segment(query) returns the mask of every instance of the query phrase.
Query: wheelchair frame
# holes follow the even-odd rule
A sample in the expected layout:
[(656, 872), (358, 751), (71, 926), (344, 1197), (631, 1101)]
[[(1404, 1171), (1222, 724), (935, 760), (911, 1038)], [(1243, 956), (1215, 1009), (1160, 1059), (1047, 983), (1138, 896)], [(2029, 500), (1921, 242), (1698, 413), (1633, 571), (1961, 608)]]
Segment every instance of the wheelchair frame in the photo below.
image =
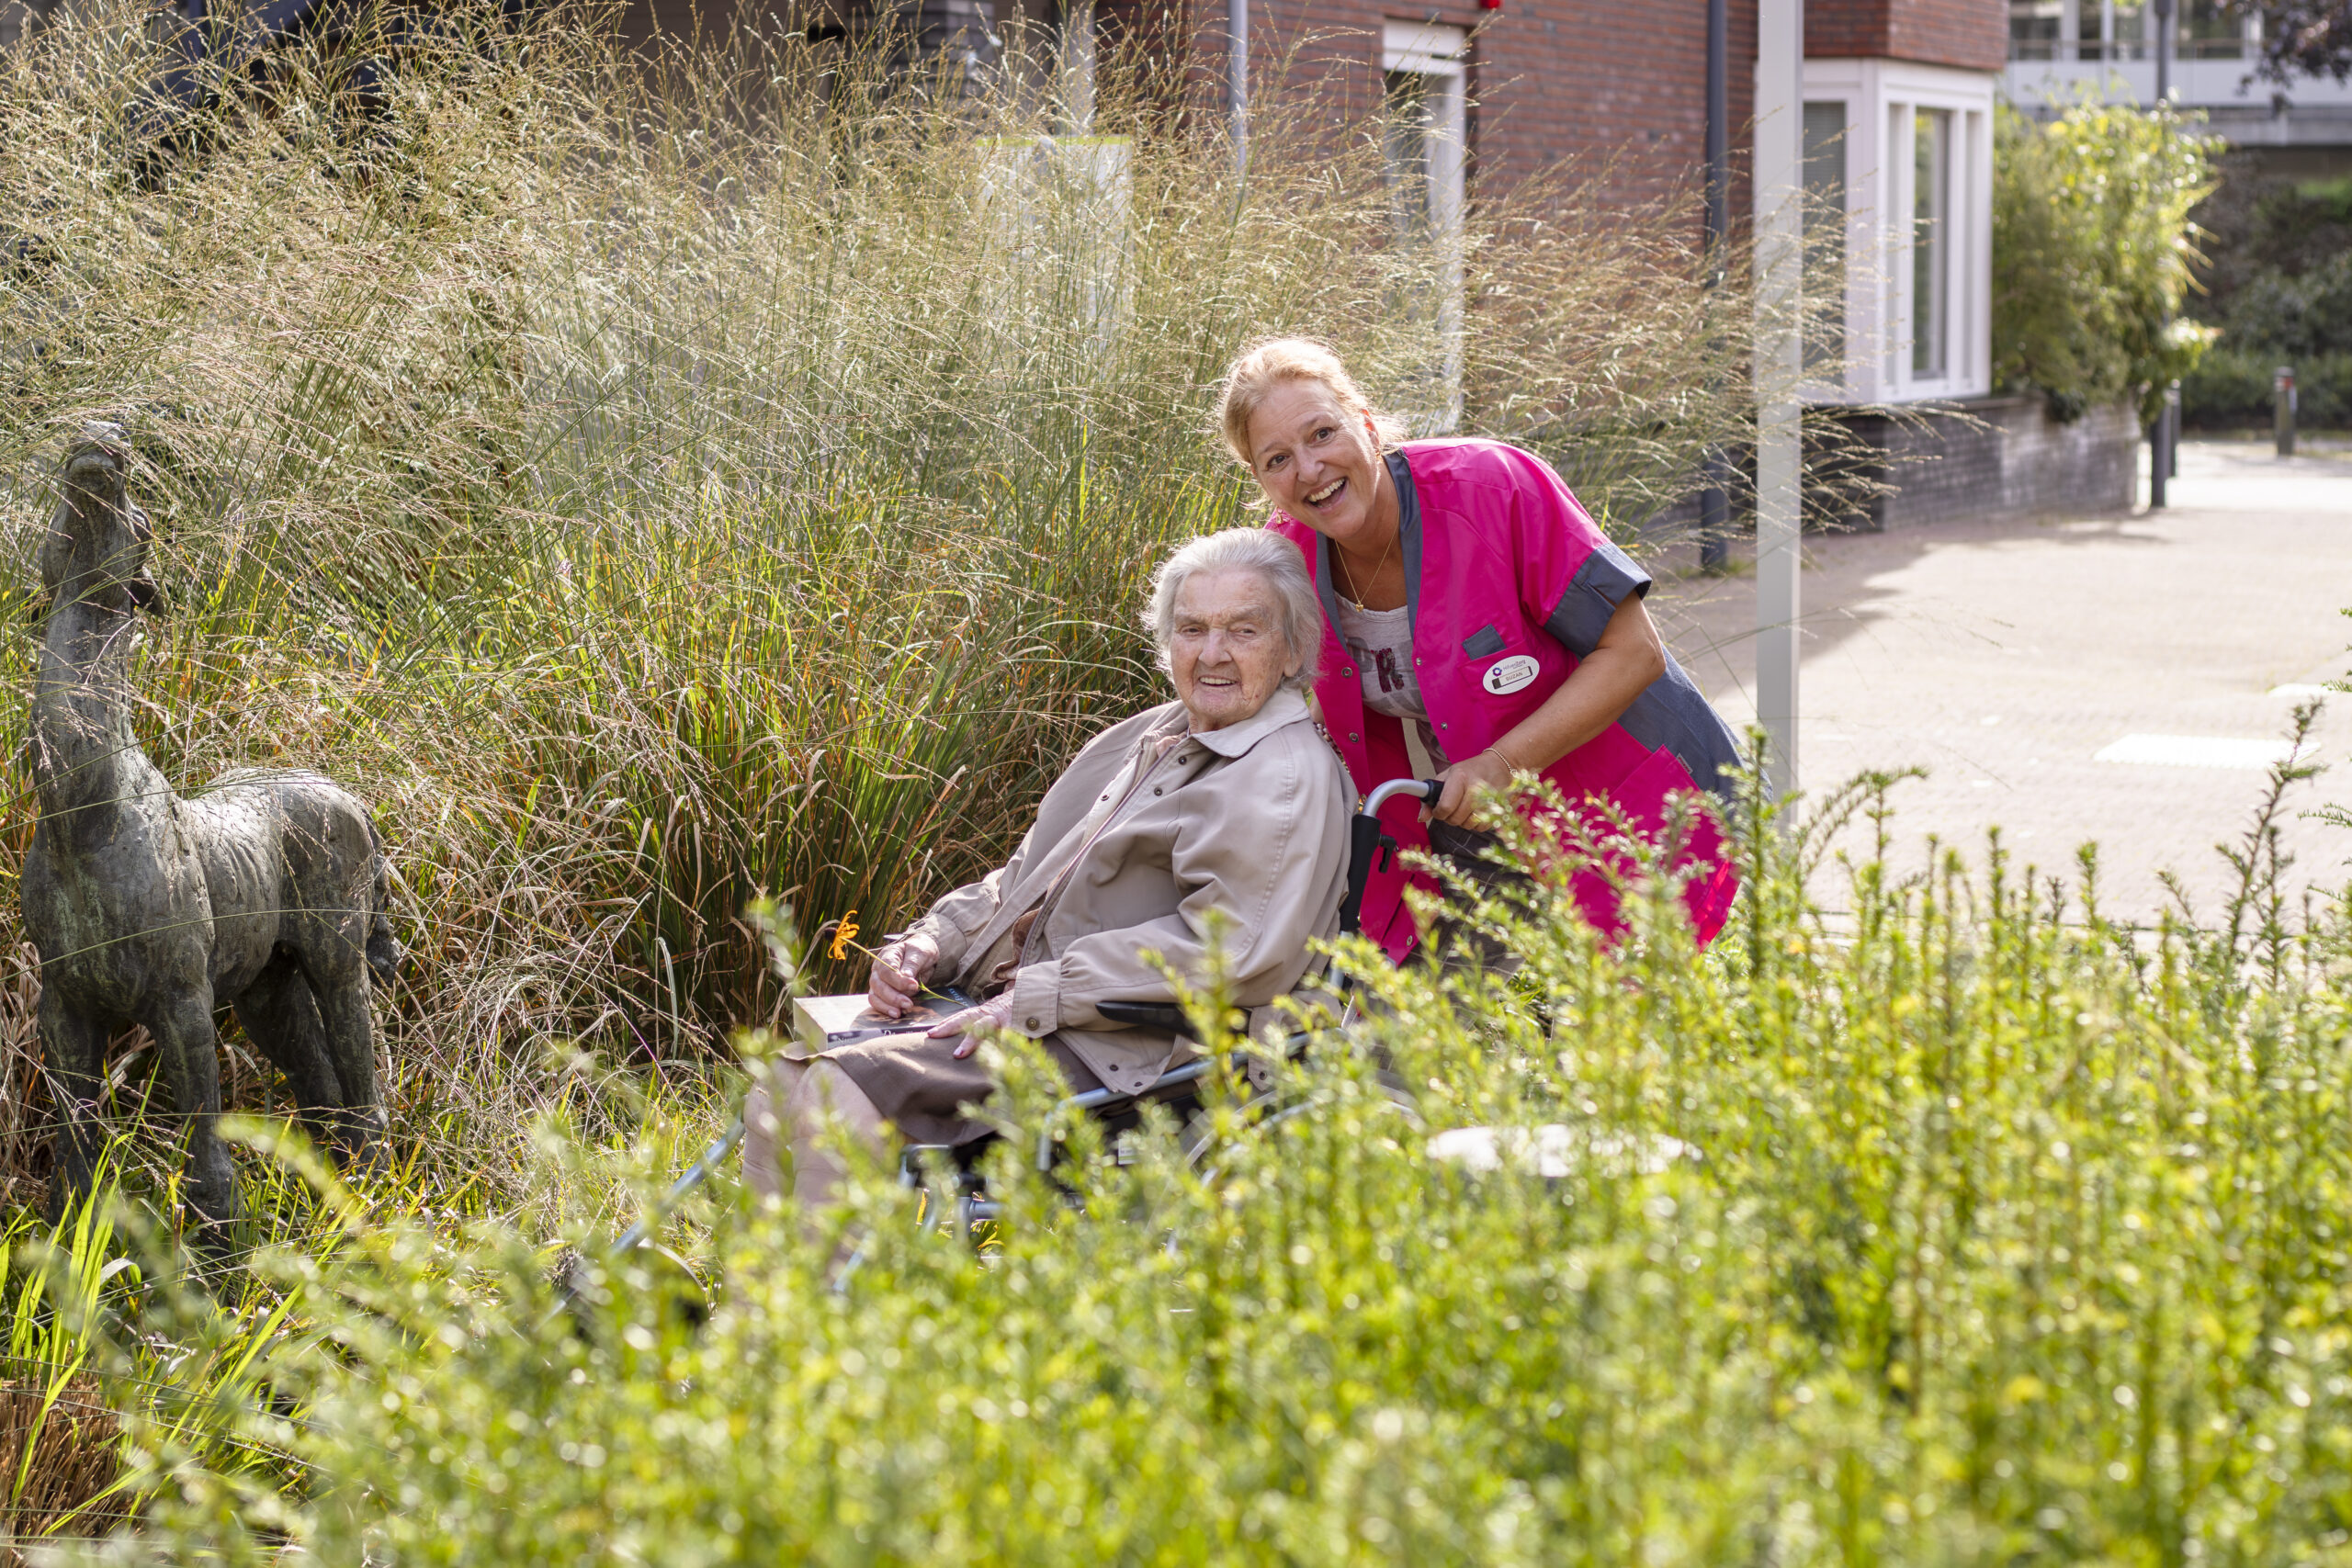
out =
[[(1404, 778), (1383, 782), (1365, 797), (1350, 822), (1350, 859), (1338, 932), (1344, 937), (1359, 931), (1362, 904), (1373, 870), (1387, 868), (1397, 844), (1382, 830), (1377, 814), (1392, 800), (1409, 794), (1433, 806), (1442, 791), (1442, 780)], [(1217, 1064), (1204, 1055), (1169, 1070), (1138, 1094), (1102, 1088), (1069, 1096), (1056, 1104), (1038, 1137), (1037, 1169), (1050, 1170), (1055, 1143), (1053, 1133), (1064, 1113), (1076, 1112), (1113, 1117), (1167, 1090), (1197, 1083)], [(731, 1153), (745, 1131), (740, 1109), (729, 1128), (673, 1183), (644, 1216), (605, 1248), (607, 1263), (647, 1243), (680, 1201), (702, 1184)], [(1167, 1003), (1101, 1003), (1097, 1010), (1113, 1021), (1165, 1031), (1182, 1040), (1190, 1021), (1181, 1010)], [(983, 1194), (968, 1173), (957, 1183), (958, 1226), (967, 1238), (975, 1225), (1000, 1216), (1000, 1206)], [(922, 1187), (922, 1156), (954, 1156), (959, 1145), (911, 1145), (901, 1147), (899, 1169), (902, 1185)], [(1342, 972), (1336, 988), (1342, 998), (1351, 996), (1353, 980)], [(1236, 1052), (1229, 1061), (1238, 1068), (1246, 1053)], [(1312, 1038), (1312, 1032), (1292, 1035), (1295, 1043)], [(1349, 1004), (1338, 1027), (1344, 1029)]]
[[(1389, 780), (1375, 787), (1351, 819), (1348, 876), (1340, 911), (1339, 935), (1353, 935), (1360, 930), (1362, 902), (1374, 869), (1387, 869), (1397, 844), (1382, 830), (1377, 815), (1392, 799), (1409, 794), (1433, 805), (1443, 789), (1440, 779)], [(1146, 1089), (1133, 1094), (1103, 1087), (1072, 1095), (1056, 1103), (1038, 1134), (1035, 1168), (1043, 1173), (1051, 1170), (1057, 1141), (1053, 1134), (1066, 1113), (1078, 1112), (1110, 1117), (1173, 1089), (1198, 1083), (1217, 1063), (1204, 1055), (1166, 1071)], [(1000, 1217), (1001, 1205), (987, 1197), (958, 1151), (981, 1145), (906, 1145), (899, 1151), (899, 1180), (909, 1188), (923, 1188), (924, 1156), (945, 1156), (959, 1168), (956, 1194), (958, 1230), (967, 1240), (976, 1225)], [(1182, 1010), (1170, 1004), (1114, 1002), (1098, 1003), (1097, 1010), (1113, 1021), (1163, 1031), (1182, 1040), (1191, 1022)], [(1346, 1003), (1335, 1028), (1344, 1032), (1351, 1008), (1352, 979), (1342, 972), (1335, 987)], [(1319, 1031), (1301, 1031), (1289, 1036), (1293, 1059)], [(1235, 1051), (1225, 1060), (1233, 1070), (1247, 1072), (1247, 1051)], [(1178, 1102), (1194, 1096), (1172, 1094), (1166, 1099)]]

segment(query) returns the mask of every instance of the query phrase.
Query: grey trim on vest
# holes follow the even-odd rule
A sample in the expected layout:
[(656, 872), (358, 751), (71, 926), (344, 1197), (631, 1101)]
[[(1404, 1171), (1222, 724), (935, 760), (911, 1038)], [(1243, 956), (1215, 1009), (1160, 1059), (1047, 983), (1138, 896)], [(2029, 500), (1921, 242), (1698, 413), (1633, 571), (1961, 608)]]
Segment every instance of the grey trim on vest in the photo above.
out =
[(1420, 600), (1423, 563), (1422, 519), (1417, 489), (1403, 450), (1386, 454), (1386, 466), (1396, 489), (1399, 507), (1399, 534), (1408, 586), (1408, 623), (1413, 629), (1416, 648), (1420, 648), (1419, 606)]
[(1489, 625), (1476, 632), (1462, 644), (1464, 654), (1473, 659), (1484, 658), (1500, 651), (1507, 643), (1497, 626)]
[(1324, 612), (1327, 628), (1339, 643), (1343, 655), (1347, 653), (1344, 639), (1338, 637), (1340, 622), (1338, 599), (1332, 573), (1331, 545), (1328, 537), (1317, 532), (1314, 534), (1315, 547), (1315, 579), (1318, 598)]
[[(1417, 630), (1423, 549), (1420, 512), (1416, 490), (1402, 451), (1386, 455), (1386, 466), (1399, 494), (1399, 532), (1408, 582), (1408, 625)], [(1332, 547), (1329, 538), (1316, 532), (1316, 585), (1329, 627), (1336, 638), (1340, 619), (1332, 570)]]
[[(1740, 761), (1736, 738), (1668, 651), (1666, 671), (1639, 696), (1618, 721), (1632, 738), (1650, 750), (1668, 749), (1683, 763), (1698, 787), (1728, 800), (1729, 793), (1722, 773)], [(1605, 541), (1588, 557), (1544, 625), (1545, 630), (1580, 660), (1591, 653), (1611, 615), (1628, 593), (1645, 594), (1654, 580), (1620, 548)], [(1408, 606), (1419, 646), (1419, 615), (1423, 558), (1422, 518), (1417, 490), (1403, 451), (1387, 454), (1386, 465), (1398, 491), (1400, 536), (1408, 581)], [(1332, 579), (1330, 541), (1317, 534), (1317, 586), (1329, 627), (1339, 626), (1338, 601)], [(1478, 641), (1487, 627), (1468, 640)]]
[(1652, 750), (1668, 749), (1680, 761), (1699, 787), (1728, 802), (1731, 793), (1723, 773), (1741, 760), (1736, 737), (1670, 653), (1667, 653), (1667, 670), (1642, 693), (1621, 716), (1619, 723), (1637, 742)]
[(1654, 580), (1621, 549), (1605, 540), (1588, 556), (1545, 621), (1545, 629), (1580, 660), (1589, 656), (1598, 645), (1607, 625), (1628, 594), (1645, 595)]
[[(1722, 774), (1740, 760), (1737, 739), (1669, 651), (1665, 671), (1634, 701), (1618, 721), (1629, 736), (1646, 748), (1669, 750), (1690, 773), (1696, 786), (1728, 801), (1730, 788)], [(1604, 541), (1587, 558), (1545, 623), (1545, 629), (1580, 660), (1593, 652), (1613, 615), (1628, 595), (1645, 595), (1654, 580), (1617, 546)]]

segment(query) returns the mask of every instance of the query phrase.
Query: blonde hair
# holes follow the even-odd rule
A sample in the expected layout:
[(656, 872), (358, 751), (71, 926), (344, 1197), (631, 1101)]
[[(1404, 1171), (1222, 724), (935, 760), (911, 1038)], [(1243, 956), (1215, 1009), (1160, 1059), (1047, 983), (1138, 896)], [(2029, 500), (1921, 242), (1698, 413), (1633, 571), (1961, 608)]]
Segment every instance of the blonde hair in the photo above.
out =
[(1295, 336), (1259, 341), (1244, 349), (1230, 364), (1221, 385), (1218, 410), (1219, 427), (1225, 442), (1244, 467), (1254, 469), (1249, 440), (1250, 424), (1260, 406), (1277, 386), (1290, 382), (1313, 380), (1324, 386), (1348, 412), (1369, 419), (1381, 449), (1389, 450), (1405, 439), (1405, 423), (1373, 408), (1336, 352), (1318, 341)]
[(1285, 536), (1259, 526), (1238, 526), (1195, 538), (1176, 550), (1154, 573), (1151, 601), (1142, 618), (1158, 649), (1157, 663), (1163, 671), (1169, 669), (1177, 599), (1189, 577), (1203, 571), (1246, 570), (1256, 573), (1274, 591), (1282, 611), (1282, 629), (1288, 653), (1299, 661), (1299, 669), (1282, 682), (1287, 689), (1303, 689), (1314, 684), (1322, 641), (1323, 613), (1299, 547)]

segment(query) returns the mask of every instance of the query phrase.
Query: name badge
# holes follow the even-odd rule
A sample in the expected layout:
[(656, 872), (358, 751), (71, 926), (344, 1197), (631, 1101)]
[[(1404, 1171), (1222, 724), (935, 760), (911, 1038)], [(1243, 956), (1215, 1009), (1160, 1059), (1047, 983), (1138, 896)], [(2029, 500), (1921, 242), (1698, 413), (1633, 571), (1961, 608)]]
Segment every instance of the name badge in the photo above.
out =
[(1516, 655), (1499, 660), (1488, 668), (1483, 678), (1484, 688), (1489, 694), (1500, 695), (1514, 693), (1532, 683), (1539, 674), (1539, 663), (1532, 656)]

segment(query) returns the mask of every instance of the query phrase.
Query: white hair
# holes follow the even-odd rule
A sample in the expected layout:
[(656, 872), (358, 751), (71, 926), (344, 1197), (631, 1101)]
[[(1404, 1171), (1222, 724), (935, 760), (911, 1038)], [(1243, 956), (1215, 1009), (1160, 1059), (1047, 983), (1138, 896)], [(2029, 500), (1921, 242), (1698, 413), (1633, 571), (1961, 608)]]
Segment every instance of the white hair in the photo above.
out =
[(1312, 685), (1322, 644), (1323, 618), (1321, 607), (1299, 547), (1288, 538), (1261, 526), (1240, 526), (1201, 536), (1183, 545), (1160, 566), (1154, 577), (1150, 604), (1142, 619), (1159, 651), (1158, 664), (1167, 671), (1177, 599), (1186, 581), (1196, 572), (1238, 570), (1252, 570), (1273, 590), (1281, 608), (1281, 626), (1288, 653), (1300, 667), (1282, 683), (1290, 690)]

